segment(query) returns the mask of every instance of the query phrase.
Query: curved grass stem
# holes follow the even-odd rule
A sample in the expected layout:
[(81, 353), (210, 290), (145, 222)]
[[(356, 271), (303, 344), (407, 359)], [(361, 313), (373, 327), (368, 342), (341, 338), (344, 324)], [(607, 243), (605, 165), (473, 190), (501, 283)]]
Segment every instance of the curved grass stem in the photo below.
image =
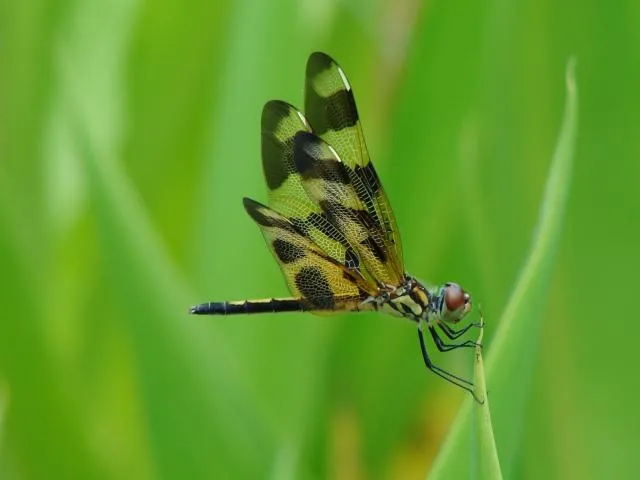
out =
[[(513, 476), (512, 465), (504, 460), (515, 458), (519, 445), (526, 404), (530, 397), (531, 376), (540, 338), (540, 330), (554, 262), (556, 246), (560, 235), (570, 183), (578, 119), (578, 93), (574, 75), (575, 62), (573, 58), (568, 61), (566, 76), (567, 95), (563, 121), (547, 178), (538, 220), (531, 247), (500, 320), (489, 351), (486, 371), (490, 382), (494, 407), (492, 422), (485, 386), (484, 370), (480, 353), (476, 351), (476, 384), (478, 395), (485, 398), (484, 405), (476, 405), (478, 435), (476, 440), (471, 440), (471, 410), (474, 403), (470, 398), (464, 404), (430, 472), (430, 478), (439, 479), (478, 477), (492, 479)], [(460, 462), (460, 452), (471, 451), (471, 458), (479, 458), (479, 462)], [(503, 462), (498, 461), (498, 446)], [(497, 438), (492, 434), (499, 431)]]

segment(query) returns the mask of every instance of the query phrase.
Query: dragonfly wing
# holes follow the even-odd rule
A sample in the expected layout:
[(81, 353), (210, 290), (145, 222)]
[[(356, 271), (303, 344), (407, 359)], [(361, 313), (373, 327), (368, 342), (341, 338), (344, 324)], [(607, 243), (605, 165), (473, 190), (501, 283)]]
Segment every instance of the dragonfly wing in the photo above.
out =
[(343, 70), (332, 58), (322, 52), (315, 52), (308, 59), (306, 73), (305, 102), (305, 113), (313, 132), (334, 148), (339, 158), (350, 168), (360, 181), (361, 189), (356, 192), (371, 219), (383, 233), (386, 239), (387, 267), (395, 277), (404, 277), (404, 269), (401, 240), (394, 215), (388, 198), (368, 153), (352, 89)]
[(369, 211), (363, 204), (358, 193), (363, 187), (359, 179), (347, 165), (340, 160), (335, 149), (313, 133), (299, 131), (294, 137), (294, 159), (304, 187), (308, 195), (323, 211), (329, 220), (347, 239), (350, 245), (353, 245), (359, 258), (363, 263), (369, 278), (382, 288), (388, 285), (399, 285), (402, 279), (390, 260), (388, 243), (382, 230)]
[(268, 207), (248, 198), (244, 198), (244, 207), (253, 220), (259, 225), (269, 247), (280, 266), (291, 293), (296, 297), (301, 297), (309, 310), (328, 311), (346, 309), (356, 309), (363, 300), (375, 293), (375, 288), (360, 275), (329, 256), (317, 245), (294, 225), (290, 220)]
[(294, 161), (294, 136), (300, 132), (310, 132), (311, 128), (303, 114), (290, 104), (280, 101), (269, 101), (262, 110), (262, 155), (263, 169), (269, 191), (269, 207), (287, 218), (300, 231), (330, 257), (350, 269), (360, 273), (360, 261), (355, 249), (342, 232), (328, 220), (325, 213), (307, 194)]

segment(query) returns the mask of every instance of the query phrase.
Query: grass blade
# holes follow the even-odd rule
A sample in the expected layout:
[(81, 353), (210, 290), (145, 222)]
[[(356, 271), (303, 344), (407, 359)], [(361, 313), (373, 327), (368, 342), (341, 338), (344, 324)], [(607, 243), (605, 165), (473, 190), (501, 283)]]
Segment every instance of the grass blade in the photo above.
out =
[(477, 439), (479, 447), (479, 471), (481, 474), (481, 478), (502, 479), (501, 469), (494, 435), (486, 386), (483, 357), (482, 359), (482, 342), (484, 330), (482, 329), (477, 340), (477, 344), (475, 354), (475, 365), (474, 374), (476, 395), (485, 402), (481, 404), (475, 401), (474, 415), (476, 422)]
[[(513, 292), (501, 318), (487, 361), (487, 375), (490, 381), (491, 399), (494, 406), (494, 430), (504, 475), (508, 478), (512, 477), (511, 463), (519, 447), (519, 437), (527, 398), (529, 393), (531, 372), (539, 339), (540, 325), (543, 320), (540, 316), (546, 299), (550, 275), (553, 269), (555, 248), (562, 229), (562, 221), (570, 185), (574, 147), (577, 134), (578, 110), (578, 95), (574, 77), (575, 60), (571, 58), (567, 67), (567, 95), (563, 122), (548, 176), (538, 222), (531, 250), (517, 281)], [(467, 399), (460, 412), (430, 474), (430, 478), (463, 478), (472, 476), (470, 463), (460, 460), (460, 452), (478, 450), (469, 444), (471, 399)], [(491, 456), (490, 436), (482, 434), (481, 444), (477, 447), (484, 453)], [(488, 414), (488, 402), (485, 407)], [(500, 478), (494, 476), (484, 478)]]

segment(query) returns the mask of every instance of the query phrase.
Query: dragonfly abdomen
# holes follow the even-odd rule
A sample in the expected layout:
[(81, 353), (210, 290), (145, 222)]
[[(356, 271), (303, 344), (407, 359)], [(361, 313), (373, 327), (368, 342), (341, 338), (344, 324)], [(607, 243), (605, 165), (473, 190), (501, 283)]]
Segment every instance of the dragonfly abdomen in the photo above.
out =
[(307, 299), (299, 298), (274, 298), (238, 301), (210, 302), (192, 306), (189, 310), (189, 314), (202, 315), (223, 315), (269, 313), (290, 312), (311, 312), (319, 314), (331, 313), (345, 311), (350, 311), (355, 312), (365, 310), (377, 310), (378, 306), (374, 304), (368, 304), (364, 303), (357, 297), (350, 297), (346, 298), (333, 298), (331, 305), (315, 305)]
[(211, 302), (199, 304), (191, 307), (188, 313), (199, 315), (223, 315), (240, 314), (271, 313), (301, 311), (307, 310), (301, 300), (296, 298), (271, 298), (264, 299), (237, 301)]

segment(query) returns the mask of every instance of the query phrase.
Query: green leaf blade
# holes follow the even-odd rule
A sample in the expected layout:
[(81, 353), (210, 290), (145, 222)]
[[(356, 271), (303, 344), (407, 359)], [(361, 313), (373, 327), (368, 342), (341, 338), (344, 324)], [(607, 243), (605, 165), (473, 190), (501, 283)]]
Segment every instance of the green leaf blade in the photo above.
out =
[[(567, 68), (567, 94), (564, 117), (548, 175), (539, 218), (530, 253), (526, 260), (500, 321), (499, 326), (488, 354), (487, 369), (494, 421), (493, 427), (504, 474), (509, 479), (511, 462), (518, 450), (523, 416), (531, 385), (531, 374), (539, 341), (542, 320), (541, 316), (548, 292), (550, 276), (553, 270), (555, 249), (561, 233), (563, 217), (571, 179), (573, 154), (577, 134), (578, 114), (578, 94), (574, 77), (575, 59), (570, 59)], [(431, 479), (448, 478), (463, 478), (473, 476), (469, 462), (461, 461), (461, 453), (473, 448), (469, 443), (470, 436), (472, 399), (467, 399), (429, 475)], [(483, 452), (491, 452), (489, 437), (484, 437), (483, 444), (477, 447)]]

